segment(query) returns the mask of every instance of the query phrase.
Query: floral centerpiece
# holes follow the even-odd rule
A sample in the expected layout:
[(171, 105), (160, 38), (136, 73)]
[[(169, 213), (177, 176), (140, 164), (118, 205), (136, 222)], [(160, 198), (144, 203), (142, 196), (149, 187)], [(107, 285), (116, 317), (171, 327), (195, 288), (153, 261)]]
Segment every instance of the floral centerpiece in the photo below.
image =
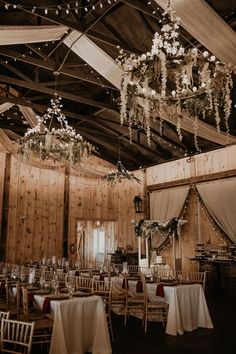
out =
[(193, 122), (195, 130), (195, 144), (197, 148), (197, 136), (198, 118), (203, 119), (207, 116), (214, 115), (217, 129), (220, 131), (222, 118), (224, 117), (226, 131), (229, 132), (229, 126), (228, 122), (230, 115), (232, 102), (230, 96), (230, 92), (233, 85), (231, 69), (205, 50), (202, 54), (197, 48), (185, 50), (178, 39), (179, 35), (178, 31), (180, 24), (180, 18), (176, 17), (175, 13), (168, 4), (167, 10), (163, 13), (161, 33), (154, 33), (153, 42), (150, 52), (140, 55), (131, 54), (129, 57), (121, 50), (119, 55), (117, 61), (124, 71), (121, 87), (121, 123), (127, 120), (129, 124), (130, 140), (132, 140), (132, 126), (141, 124), (146, 130), (148, 143), (150, 146), (150, 126), (153, 121), (160, 118), (160, 129), (162, 134), (162, 118), (164, 111), (175, 119), (179, 139), (182, 140), (181, 123), (183, 111), (193, 117)]

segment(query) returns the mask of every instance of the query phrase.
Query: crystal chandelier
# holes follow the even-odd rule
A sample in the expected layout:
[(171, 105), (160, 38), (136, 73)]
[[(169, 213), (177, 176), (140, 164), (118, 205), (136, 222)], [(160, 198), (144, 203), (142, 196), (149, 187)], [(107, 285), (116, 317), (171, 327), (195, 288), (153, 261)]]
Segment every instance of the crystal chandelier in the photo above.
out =
[[(72, 164), (76, 164), (84, 154), (89, 155), (91, 154), (94, 148), (89, 142), (85, 141), (81, 135), (74, 130), (74, 128), (69, 125), (65, 116), (61, 111), (62, 105), (60, 102), (61, 98), (55, 93), (53, 98), (50, 100), (51, 104), (47, 111), (42, 117), (36, 115), (37, 124), (34, 128), (28, 129), (23, 138), (18, 141), (19, 144), (18, 153), (22, 155), (28, 159), (32, 157), (38, 157), (43, 160), (51, 159), (54, 161), (68, 162)], [(57, 127), (51, 127), (53, 121), (58, 122)]]
[(150, 52), (140, 55), (131, 54), (129, 57), (121, 50), (117, 60), (118, 64), (123, 68), (123, 74), (121, 88), (121, 125), (126, 120), (129, 125), (130, 140), (132, 140), (132, 127), (140, 125), (145, 129), (149, 146), (151, 141), (150, 127), (158, 117), (160, 121), (160, 133), (162, 133), (162, 117), (164, 111), (175, 120), (179, 139), (182, 140), (181, 123), (183, 113), (187, 113), (193, 120), (195, 147), (199, 150), (197, 138), (198, 120), (207, 117), (215, 117), (216, 127), (220, 131), (223, 119), (226, 132), (229, 133), (229, 120), (232, 103), (230, 95), (233, 84), (231, 69), (205, 50), (202, 54), (197, 48), (185, 50), (179, 40), (179, 34), (180, 18), (176, 17), (175, 12), (171, 9), (169, 0), (167, 10), (163, 13), (161, 33), (154, 33), (153, 42)]

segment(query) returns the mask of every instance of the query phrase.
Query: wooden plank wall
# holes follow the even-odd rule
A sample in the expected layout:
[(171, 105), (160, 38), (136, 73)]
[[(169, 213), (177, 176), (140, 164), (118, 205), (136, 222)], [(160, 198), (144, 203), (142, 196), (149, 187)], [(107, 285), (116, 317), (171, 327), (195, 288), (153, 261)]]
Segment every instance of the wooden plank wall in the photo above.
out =
[(8, 228), (6, 254), (6, 261), (21, 263), (42, 258), (43, 256), (62, 255), (63, 221), (64, 187), (65, 174), (63, 169), (58, 170), (44, 169), (27, 165), (12, 157), (10, 171), (10, 188), (8, 218)]
[[(70, 178), (69, 215), (69, 244), (74, 244), (76, 241), (76, 230), (77, 222), (83, 220), (89, 220), (94, 221), (98, 220), (109, 221), (115, 221), (115, 240), (113, 241), (108, 239), (107, 242), (111, 247), (106, 252), (111, 253), (115, 251), (118, 246), (126, 249), (128, 245), (132, 246), (133, 250), (137, 250), (137, 242), (131, 222), (131, 220), (136, 217), (133, 202), (134, 195), (143, 194), (143, 182), (140, 184), (136, 183), (138, 182), (126, 181), (117, 184), (115, 187), (111, 187), (106, 181), (99, 178), (91, 178), (73, 175), (71, 175)], [(143, 181), (144, 180), (144, 173), (138, 170), (135, 175)]]
[[(86, 173), (73, 170), (69, 173), (68, 236), (68, 246), (76, 242), (76, 226), (78, 221), (85, 220), (94, 220), (115, 221), (115, 240), (108, 240), (108, 252), (114, 252), (118, 246), (126, 249), (130, 244), (134, 251), (137, 251), (137, 242), (131, 222), (132, 218), (137, 220), (148, 217), (144, 214), (135, 214), (133, 199), (135, 195), (141, 195), (145, 203), (145, 196), (146, 186), (163, 183), (177, 181), (191, 177), (220, 172), (223, 173), (236, 168), (235, 152), (236, 146), (229, 147), (193, 157), (187, 163), (186, 158), (141, 170), (134, 172), (141, 180), (141, 184), (130, 181), (124, 181), (112, 188), (100, 177), (111, 168), (110, 164), (94, 157), (80, 164)], [(6, 260), (10, 262), (17, 262), (21, 263), (34, 259), (38, 259), (45, 255), (49, 257), (53, 255), (62, 256), (62, 248), (64, 224), (63, 209), (65, 190), (65, 172), (64, 168), (52, 169), (29, 166), (12, 157), (10, 167), (10, 180), (7, 245), (6, 250)], [(197, 240), (197, 198), (195, 193), (192, 189), (186, 211), (187, 224), (183, 226), (182, 241), (182, 255), (185, 268), (197, 266), (188, 259), (194, 255), (195, 244)], [(201, 209), (201, 223), (203, 240), (216, 245), (223, 241), (221, 234), (217, 233), (207, 217), (203, 209)], [(0, 174), (0, 189), (3, 174), (4, 167), (1, 163)], [(171, 263), (171, 248), (164, 252), (168, 257)], [(5, 155), (0, 155), (3, 161)], [(178, 252), (178, 241), (176, 247)]]
[(0, 152), (0, 236), (2, 231), (2, 229), (1, 231), (3, 209), (3, 204), (4, 190), (4, 186), (5, 170), (6, 154), (4, 152)]
[[(190, 161), (186, 158), (156, 166), (148, 168), (146, 172), (147, 186), (155, 185), (158, 187), (159, 184), (166, 183), (165, 187), (168, 187), (168, 182), (174, 189), (174, 184), (184, 179), (205, 176), (211, 176), (212, 174), (221, 173), (227, 175), (228, 172), (236, 169), (236, 161), (235, 157), (236, 153), (236, 145), (232, 145), (224, 148), (191, 157)], [(182, 264), (184, 271), (198, 270), (198, 263), (189, 259), (194, 257), (196, 243), (198, 242), (197, 201), (198, 197), (193, 187), (191, 188), (187, 204), (186, 205), (184, 218), (187, 222), (182, 228), (182, 245), (180, 254), (182, 258)], [(212, 222), (203, 206), (200, 206), (200, 218), (202, 242), (209, 245), (213, 249), (217, 249), (219, 245), (226, 244), (226, 239), (215, 224)], [(166, 258), (168, 263), (172, 266), (173, 255), (172, 254), (172, 245), (168, 248), (160, 253)], [(176, 247), (177, 253), (177, 258), (179, 255), (179, 241), (177, 241)]]

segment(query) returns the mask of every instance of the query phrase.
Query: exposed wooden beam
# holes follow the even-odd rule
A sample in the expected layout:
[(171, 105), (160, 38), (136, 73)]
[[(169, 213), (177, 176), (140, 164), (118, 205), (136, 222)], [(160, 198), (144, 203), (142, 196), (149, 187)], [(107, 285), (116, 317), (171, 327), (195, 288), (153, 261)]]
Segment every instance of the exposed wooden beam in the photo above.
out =
[(5, 62), (1, 62), (0, 64), (2, 65), (11, 71), (18, 76), (26, 81), (31, 82), (33, 81), (27, 76), (23, 73), (8, 63), (7, 65)]
[[(9, 76), (0, 75), (0, 82), (6, 83), (18, 86), (45, 93), (49, 94), (53, 96), (55, 92), (55, 90), (49, 88), (35, 82), (28, 82), (8, 77)], [(65, 92), (58, 90), (57, 91), (58, 95), (66, 99), (73, 101), (78, 102), (97, 107), (104, 107), (109, 108), (114, 110), (115, 106), (111, 104), (94, 100), (77, 95), (75, 95)]]
[(146, 5), (143, 1), (131, 0), (120, 0), (124, 3), (129, 6), (134, 8), (139, 11), (147, 15), (156, 19), (160, 19), (159, 18), (156, 13), (157, 12), (153, 13), (153, 10), (149, 7), (151, 6)]
[[(56, 63), (52, 64), (45, 61), (39, 59), (33, 58), (32, 57), (27, 55), (23, 56), (19, 56), (19, 53), (16, 52), (2, 47), (0, 45), (0, 54), (11, 58), (15, 58), (19, 61), (21, 61), (35, 66), (38, 67), (54, 72), (56, 69)], [(84, 81), (100, 86), (102, 85), (105, 87), (110, 88), (115, 90), (116, 89), (113, 85), (103, 78), (97, 79), (96, 76), (92, 77), (88, 77), (88, 73), (84, 73), (80, 70), (76, 70), (78, 71), (72, 69), (62, 68), (60, 71), (61, 74), (75, 78)]]

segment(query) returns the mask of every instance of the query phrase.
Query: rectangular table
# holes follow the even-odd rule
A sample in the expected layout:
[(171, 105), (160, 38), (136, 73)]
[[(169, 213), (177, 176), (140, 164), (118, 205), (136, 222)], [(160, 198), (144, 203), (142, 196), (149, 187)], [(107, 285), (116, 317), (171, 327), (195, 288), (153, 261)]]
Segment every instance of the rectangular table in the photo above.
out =
[[(50, 348), (50, 354), (83, 354), (86, 352), (91, 352), (94, 354), (110, 354), (112, 353), (104, 306), (102, 298), (94, 295), (87, 297), (71, 298), (67, 300), (51, 300), (50, 304), (52, 312), (54, 315), (54, 322), (51, 345)], [(39, 307), (43, 308), (44, 297), (41, 295), (35, 295), (34, 300)]]
[[(157, 284), (153, 283), (147, 283), (147, 290), (149, 301), (167, 301), (169, 305), (168, 315), (165, 333), (167, 334), (174, 335), (180, 334), (181, 335), (186, 331), (192, 331), (199, 327), (206, 328), (213, 328), (213, 325), (210, 316), (203, 289), (200, 284), (194, 284), (171, 286), (164, 286), (164, 298), (162, 297), (156, 296), (156, 292)], [(113, 287), (113, 291), (121, 292), (122, 290), (123, 277), (112, 277)], [(137, 295), (136, 288), (137, 281), (129, 280), (129, 290), (133, 295)]]

